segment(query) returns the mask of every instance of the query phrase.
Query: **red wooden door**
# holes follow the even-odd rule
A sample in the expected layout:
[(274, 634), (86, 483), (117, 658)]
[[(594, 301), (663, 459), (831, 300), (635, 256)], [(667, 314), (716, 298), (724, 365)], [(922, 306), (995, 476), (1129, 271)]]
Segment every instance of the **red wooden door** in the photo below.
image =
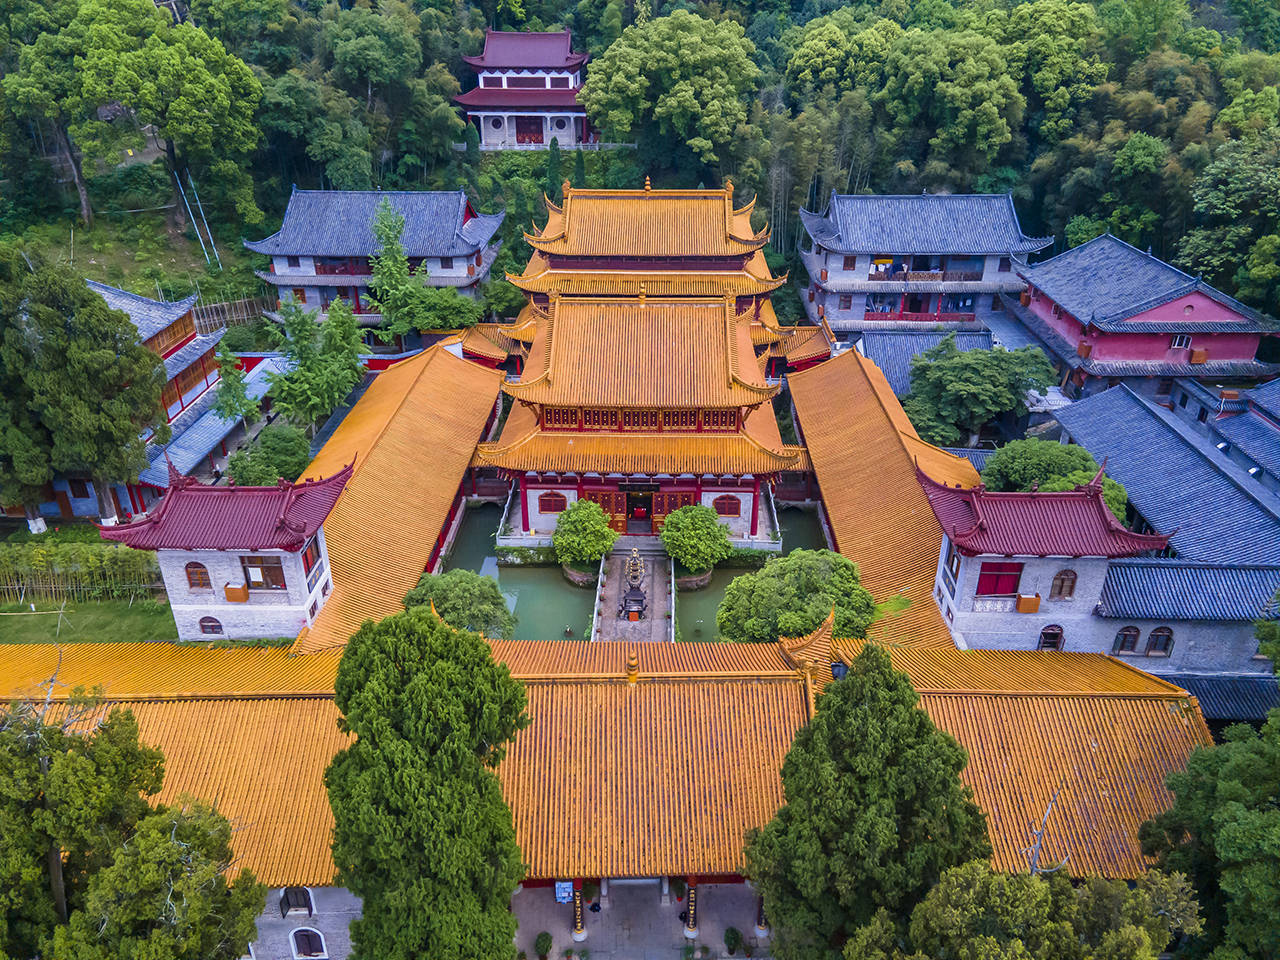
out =
[(542, 117), (516, 117), (515, 122), (517, 143), (543, 143), (543, 121)]

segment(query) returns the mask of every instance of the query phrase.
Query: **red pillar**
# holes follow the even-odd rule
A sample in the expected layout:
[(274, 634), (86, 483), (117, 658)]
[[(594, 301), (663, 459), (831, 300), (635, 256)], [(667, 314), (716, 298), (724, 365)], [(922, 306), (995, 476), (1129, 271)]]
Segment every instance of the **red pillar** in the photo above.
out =
[(760, 480), (756, 477), (754, 485), (750, 533), (752, 537), (756, 536), (758, 532), (759, 506), (760, 492)]
[(521, 514), (522, 520), (521, 533), (529, 531), (527, 482), (523, 479), (520, 485), (521, 495)]

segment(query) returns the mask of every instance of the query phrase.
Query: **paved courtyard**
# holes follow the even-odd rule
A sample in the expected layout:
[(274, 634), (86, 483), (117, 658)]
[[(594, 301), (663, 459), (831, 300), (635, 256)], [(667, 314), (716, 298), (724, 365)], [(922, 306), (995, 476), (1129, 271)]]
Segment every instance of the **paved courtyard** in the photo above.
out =
[[(554, 945), (548, 959), (564, 958), (566, 949), (572, 949), (575, 959), (582, 950), (589, 954), (589, 960), (681, 960), (688, 944), (709, 948), (704, 955), (711, 958), (728, 958), (723, 939), (725, 928), (735, 926), (742, 934), (753, 958), (768, 957), (767, 941), (761, 943), (754, 937), (757, 894), (746, 884), (711, 884), (698, 886), (698, 938), (686, 940), (680, 915), (686, 908), (685, 900), (671, 897), (669, 905), (660, 904), (660, 887), (657, 881), (631, 883), (615, 881), (609, 885), (609, 896), (599, 912), (585, 911), (587, 940), (575, 944), (571, 938), (572, 904), (556, 904), (552, 888), (524, 889), (511, 900), (518, 919), (517, 947), (531, 960), (536, 959), (532, 943), (542, 929), (553, 934)], [(740, 947), (735, 956), (740, 958), (747, 954)]]

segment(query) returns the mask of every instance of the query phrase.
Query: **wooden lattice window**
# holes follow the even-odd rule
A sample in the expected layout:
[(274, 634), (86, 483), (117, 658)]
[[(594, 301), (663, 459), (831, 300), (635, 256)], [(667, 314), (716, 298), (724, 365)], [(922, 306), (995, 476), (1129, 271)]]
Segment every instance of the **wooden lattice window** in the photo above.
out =
[(1038, 649), (1043, 650), (1061, 650), (1063, 647), (1064, 639), (1063, 630), (1060, 625), (1053, 624), (1044, 627), (1040, 634), (1038, 645)]
[(1069, 599), (1073, 596), (1076, 584), (1077, 576), (1074, 570), (1065, 569), (1058, 572), (1052, 580), (1049, 595), (1049, 600), (1062, 600)]
[(546, 514), (563, 512), (567, 507), (567, 499), (564, 494), (557, 492), (547, 492), (541, 494), (538, 499), (538, 508), (540, 513)]
[(1167, 627), (1159, 627), (1152, 630), (1148, 637), (1146, 652), (1147, 656), (1170, 656), (1173, 640), (1173, 631)]
[(621, 422), (623, 429), (636, 430), (653, 430), (658, 428), (658, 410), (631, 410), (623, 411)]
[(707, 429), (720, 430), (733, 429), (736, 423), (735, 410), (703, 410), (702, 415), (703, 426)]
[(211, 589), (211, 580), (206, 566), (198, 562), (188, 562), (185, 567), (186, 578), (190, 589)]
[(578, 413), (576, 408), (569, 408), (549, 407), (544, 409), (544, 423), (550, 428), (575, 428), (578, 423)]
[(663, 430), (696, 430), (697, 424), (697, 415), (695, 410), (667, 410), (662, 413)]
[(286, 590), (282, 559), (274, 556), (241, 556), (241, 563), (246, 585), (251, 590)]
[(735, 496), (726, 494), (715, 498), (713, 501), (713, 507), (715, 511), (719, 516), (728, 517), (739, 517), (741, 513), (741, 502), (739, 498)]
[(202, 635), (223, 635), (223, 628), (219, 620), (213, 617), (202, 617), (199, 622), (199, 627)]
[(1141, 630), (1136, 626), (1127, 626), (1122, 628), (1117, 633), (1113, 645), (1113, 653), (1130, 653), (1135, 652)]

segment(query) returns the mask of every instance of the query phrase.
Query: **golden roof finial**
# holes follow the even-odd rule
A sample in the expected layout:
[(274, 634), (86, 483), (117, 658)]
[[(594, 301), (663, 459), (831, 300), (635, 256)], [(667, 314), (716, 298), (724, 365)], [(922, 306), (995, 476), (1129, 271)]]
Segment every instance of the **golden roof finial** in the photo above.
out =
[(562, 196), (567, 197), (569, 194), (572, 187), (570, 179), (566, 177), (562, 184)]
[(639, 285), (639, 289), (638, 298), (641, 305), (643, 306), (646, 298), (646, 284), (642, 281)]
[(728, 196), (732, 198), (734, 194), (734, 186), (732, 181), (730, 178), (726, 178), (725, 183), (725, 190)]
[(645, 178), (644, 189), (647, 193), (651, 191), (651, 182), (650, 178), (647, 174)]
[(633, 650), (628, 653), (626, 668), (626, 676), (628, 685), (635, 685), (638, 681), (638, 673), (639, 667), (637, 654)]

